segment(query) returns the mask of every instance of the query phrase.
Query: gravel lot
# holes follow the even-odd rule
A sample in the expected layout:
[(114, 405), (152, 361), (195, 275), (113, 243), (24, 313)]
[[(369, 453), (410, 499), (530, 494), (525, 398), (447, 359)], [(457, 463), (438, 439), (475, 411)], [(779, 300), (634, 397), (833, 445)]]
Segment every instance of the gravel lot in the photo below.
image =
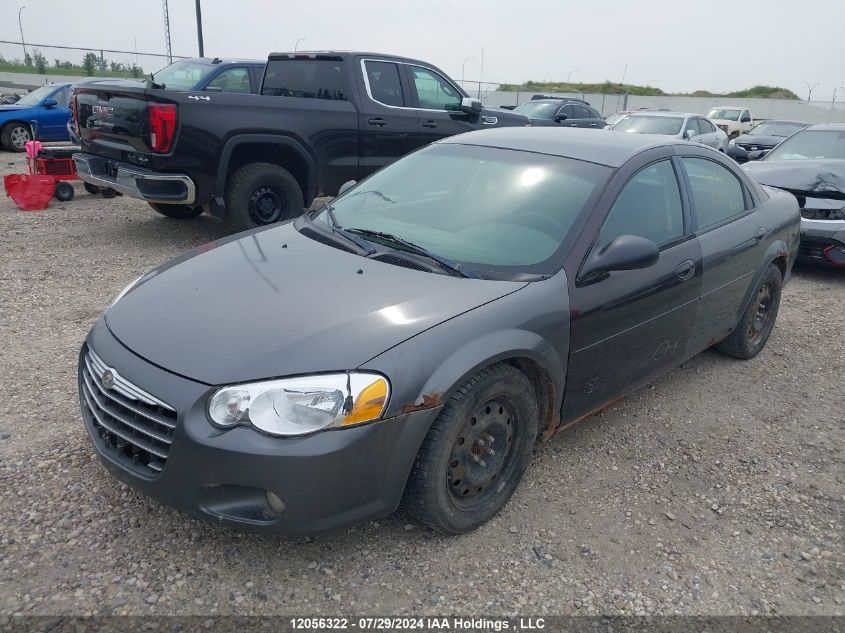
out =
[[(94, 198), (78, 187), (76, 200), (33, 213), (19, 212), (8, 198), (0, 197), (0, 384), (0, 614), (354, 614), (842, 614), (845, 584), (843, 431), (845, 427), (845, 274), (800, 268), (785, 290), (779, 319), (769, 344), (758, 358), (744, 363), (707, 352), (626, 399), (622, 404), (538, 447), (532, 468), (504, 512), (477, 532), (447, 539), (418, 527), (402, 513), (337, 534), (295, 540), (243, 534), (194, 520), (142, 497), (107, 475), (94, 456), (77, 410), (76, 367), (78, 348), (92, 324), (126, 282), (168, 258), (223, 234), (222, 224), (207, 217), (181, 224), (164, 218), (136, 200)], [(0, 153), (0, 174), (25, 170), (21, 156)]]

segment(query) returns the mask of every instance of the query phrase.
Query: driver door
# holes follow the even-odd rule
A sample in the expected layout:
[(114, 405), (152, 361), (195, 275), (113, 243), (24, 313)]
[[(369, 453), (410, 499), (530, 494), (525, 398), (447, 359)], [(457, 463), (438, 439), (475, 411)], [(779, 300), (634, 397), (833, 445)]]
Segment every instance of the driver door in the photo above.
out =
[(39, 107), (39, 113), (37, 117), (38, 125), (38, 136), (41, 141), (56, 141), (67, 140), (69, 136), (67, 125), (71, 117), (69, 102), (71, 91), (70, 87), (62, 87), (47, 98), (57, 101), (56, 105), (48, 108), (43, 105)]
[[(592, 228), (593, 239), (584, 240), (589, 246), (567, 262), (571, 313), (570, 352), (562, 419), (568, 422), (589, 414), (686, 359), (689, 354), (687, 342), (695, 315), (701, 287), (701, 248), (691, 230), (686, 193), (679, 182), (680, 169), (669, 148), (660, 148), (635, 159), (617, 173), (597, 210), (610, 207), (599, 227)], [(638, 270), (615, 271), (592, 278), (580, 278), (581, 264), (594, 249), (600, 249), (620, 235), (638, 235), (652, 240), (660, 248), (659, 259), (654, 265)]]
[(413, 65), (406, 65), (419, 120), (418, 133), (414, 139), (412, 149), (427, 145), (442, 138), (479, 129), (481, 116), (468, 114), (459, 109), (464, 95), (443, 76), (431, 69)]

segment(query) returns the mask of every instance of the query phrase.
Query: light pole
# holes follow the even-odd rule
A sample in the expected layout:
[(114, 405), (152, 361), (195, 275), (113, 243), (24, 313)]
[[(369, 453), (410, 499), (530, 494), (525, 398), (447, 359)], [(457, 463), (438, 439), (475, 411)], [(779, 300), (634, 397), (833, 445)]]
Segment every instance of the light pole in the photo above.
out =
[(569, 72), (567, 76), (566, 83), (569, 84), (571, 76), (576, 73), (580, 71), (576, 69)]
[(23, 6), (19, 7), (18, 18), (21, 37), (21, 42), (23, 47), (24, 57), (24, 61), (27, 55), (24, 37), (22, 28), (21, 15), (22, 10), (27, 7)]
[(299, 43), (308, 38), (305, 37), (301, 37), (296, 40), (294, 50), (297, 51)]
[(809, 82), (806, 81), (804, 82), (808, 89), (808, 97), (807, 102), (809, 103), (811, 100), (812, 93), (815, 88), (821, 83), (817, 82), (811, 86)]
[(197, 29), (198, 45), (199, 57), (204, 57), (204, 47), (203, 36), (202, 21), (201, 4), (201, 0), (196, 0), (195, 6)]
[(472, 56), (466, 58), (463, 62), (462, 66), (461, 79), (461, 87), (464, 88), (464, 87), (465, 66), (468, 61), (476, 59)]

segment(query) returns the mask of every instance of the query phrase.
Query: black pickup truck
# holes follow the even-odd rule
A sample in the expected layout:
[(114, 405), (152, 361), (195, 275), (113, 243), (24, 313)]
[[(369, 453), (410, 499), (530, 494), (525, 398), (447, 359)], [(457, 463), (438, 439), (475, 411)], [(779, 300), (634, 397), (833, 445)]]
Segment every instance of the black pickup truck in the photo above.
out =
[(195, 218), (204, 211), (227, 219), (234, 230), (243, 230), (298, 216), (318, 196), (335, 195), (345, 182), (360, 179), (417, 148), (447, 136), (487, 127), (528, 125), (527, 117), (503, 110), (487, 110), (440, 70), (426, 62), (386, 55), (345, 52), (277, 53), (269, 55), (259, 95), (175, 91), (153, 82), (102, 82), (77, 86), (72, 102), (73, 120), (83, 148), (74, 158), (79, 176), (89, 185), (113, 190), (147, 201), (155, 210), (172, 219)]

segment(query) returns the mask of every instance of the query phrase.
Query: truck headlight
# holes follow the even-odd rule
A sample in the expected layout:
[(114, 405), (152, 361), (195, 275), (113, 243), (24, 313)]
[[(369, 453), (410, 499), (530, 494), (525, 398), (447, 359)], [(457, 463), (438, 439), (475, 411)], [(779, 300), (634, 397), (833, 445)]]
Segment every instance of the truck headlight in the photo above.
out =
[(280, 436), (293, 436), (306, 434), (332, 427), (343, 427), (379, 419), (387, 406), (390, 388), (386, 378), (378, 374), (366, 372), (349, 372), (298, 377), (223, 387), (213, 394), (208, 403), (208, 415), (213, 424), (223, 428), (230, 428), (239, 425), (250, 425), (268, 434)]

